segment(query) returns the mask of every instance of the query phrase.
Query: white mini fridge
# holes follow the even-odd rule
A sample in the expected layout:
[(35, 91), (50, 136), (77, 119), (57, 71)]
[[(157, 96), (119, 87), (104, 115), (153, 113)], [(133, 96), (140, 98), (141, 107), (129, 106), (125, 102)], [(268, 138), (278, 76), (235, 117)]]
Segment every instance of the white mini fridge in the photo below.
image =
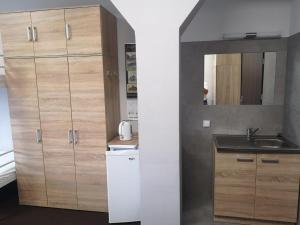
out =
[(140, 221), (140, 181), (139, 158), (139, 151), (135, 149), (133, 150), (123, 149), (119, 149), (114, 151), (106, 151), (107, 175), (108, 199), (109, 223), (122, 223), (129, 222)]

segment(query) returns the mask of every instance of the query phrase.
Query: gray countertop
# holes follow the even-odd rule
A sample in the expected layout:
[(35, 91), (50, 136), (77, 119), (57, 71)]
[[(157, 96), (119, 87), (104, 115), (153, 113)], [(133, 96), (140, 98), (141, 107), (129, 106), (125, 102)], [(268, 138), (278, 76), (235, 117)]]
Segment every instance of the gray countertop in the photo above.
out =
[[(250, 140), (244, 135), (225, 135), (219, 134), (221, 135), (213, 135), (213, 139), (218, 152), (247, 153), (270, 153), (275, 154), (273, 153), (284, 154), (300, 154), (300, 148), (296, 145), (294, 144), (282, 137), (270, 136), (255, 136), (251, 139)], [(258, 146), (255, 142), (256, 139), (279, 139), (283, 141), (282, 145), (278, 147), (275, 148), (271, 147), (266, 147)]]

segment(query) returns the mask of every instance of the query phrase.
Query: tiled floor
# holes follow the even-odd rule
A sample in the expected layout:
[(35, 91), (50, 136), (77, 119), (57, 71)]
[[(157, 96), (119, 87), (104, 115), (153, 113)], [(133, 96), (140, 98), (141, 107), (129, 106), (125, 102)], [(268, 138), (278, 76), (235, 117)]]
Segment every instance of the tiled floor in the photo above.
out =
[[(22, 206), (18, 205), (17, 195), (10, 192), (6, 193), (2, 193), (0, 200), (0, 225), (108, 225), (108, 215), (105, 213), (88, 212), (82, 211), (68, 210), (48, 208), (34, 207), (26, 206)], [(139, 225), (139, 223), (129, 223), (127, 224), (121, 224), (124, 225)]]

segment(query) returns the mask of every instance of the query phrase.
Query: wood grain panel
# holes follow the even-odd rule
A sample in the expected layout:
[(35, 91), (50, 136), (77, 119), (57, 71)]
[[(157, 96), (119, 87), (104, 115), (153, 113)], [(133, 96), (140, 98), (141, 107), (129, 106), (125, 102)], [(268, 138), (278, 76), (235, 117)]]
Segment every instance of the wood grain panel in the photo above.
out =
[(243, 99), (242, 104), (245, 105), (258, 105), (262, 104), (262, 100), (261, 97), (262, 93), (263, 71), (263, 53), (243, 53), (242, 58), (242, 93)]
[(65, 28), (64, 9), (57, 10), (37, 11), (31, 13), (32, 23), (33, 28), (36, 27), (37, 31), (37, 41), (34, 42), (34, 48), (36, 56), (41, 56), (62, 55), (67, 54), (66, 41), (65, 32)]
[(240, 105), (241, 93), (241, 54), (217, 54), (216, 79), (216, 103), (222, 105)]
[(64, 58), (42, 58), (36, 59), (36, 66), (38, 89), (40, 105), (40, 112), (42, 132), (44, 152), (46, 178), (48, 198), (48, 205), (53, 207), (77, 209), (76, 182), (73, 144), (68, 142), (68, 131), (72, 129), (71, 110), (69, 86), (68, 65), (67, 58), (63, 57)]
[(107, 140), (109, 141), (113, 138), (118, 135), (117, 130), (118, 132), (118, 126), (120, 122), (120, 111), (119, 86), (119, 80), (117, 62), (118, 62), (116, 58), (108, 56), (104, 56), (103, 59), (103, 66), (105, 76), (104, 76), (105, 98), (106, 119), (107, 135)]
[(96, 6), (96, 7), (77, 8), (71, 9), (66, 9), (65, 12), (66, 23), (70, 25), (69, 26), (70, 40), (67, 41), (68, 53), (71, 54), (85, 54), (102, 53), (101, 33), (100, 14), (100, 7)]
[[(256, 195), (255, 204), (255, 218), (259, 219), (289, 222), (297, 222), (298, 203), (299, 187), (300, 163), (300, 156), (296, 155), (274, 154), (258, 154), (257, 161)], [(262, 160), (274, 160), (269, 163)], [(275, 163), (277, 159), (279, 163)]]
[(27, 27), (31, 27), (31, 20), (29, 12), (22, 12), (18, 13), (14, 13), (0, 14), (0, 30), (2, 38), (3, 48), (5, 57), (26, 56), (34, 56), (33, 46), (33, 42), (28, 41), (27, 31)]
[(262, 220), (248, 219), (237, 218), (229, 217), (222, 217), (216, 216), (218, 217), (214, 217), (214, 222), (217, 222), (217, 224), (222, 223), (222, 224), (224, 223), (229, 225), (230, 224), (237, 224), (254, 225), (296, 225), (293, 223), (285, 222), (267, 221)]
[(116, 19), (112, 14), (102, 7), (101, 8), (101, 29), (102, 43), (103, 55), (107, 56), (116, 57), (117, 57), (118, 54), (117, 49), (117, 24)]
[(106, 168), (105, 157), (105, 153), (107, 146), (105, 110), (105, 103), (103, 75), (103, 68), (102, 70), (103, 60), (101, 56), (94, 56), (92, 57), (69, 57), (70, 84), (72, 105), (73, 128), (78, 132), (78, 143), (74, 145), (76, 160), (77, 186), (78, 204), (79, 209), (107, 212)]
[(234, 154), (219, 153), (215, 152), (215, 173), (214, 196), (214, 216), (227, 216), (231, 217), (252, 218), (254, 217), (255, 184), (256, 170), (256, 154)]
[(36, 143), (36, 130), (40, 128), (40, 120), (37, 91), (34, 59), (5, 59), (8, 89), (10, 110), (11, 122), (15, 156), (17, 178), (20, 204), (43, 206), (47, 206), (47, 200), (44, 169), (42, 145), (41, 143)]

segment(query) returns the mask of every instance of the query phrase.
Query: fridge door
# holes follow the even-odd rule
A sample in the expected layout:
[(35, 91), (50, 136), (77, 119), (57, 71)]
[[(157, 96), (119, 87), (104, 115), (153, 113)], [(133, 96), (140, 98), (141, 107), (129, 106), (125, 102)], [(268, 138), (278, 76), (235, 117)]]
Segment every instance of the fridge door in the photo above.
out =
[(140, 184), (139, 161), (139, 150), (122, 150), (118, 151), (107, 151), (107, 174), (108, 196), (109, 222), (112, 223), (119, 223), (139, 221), (140, 219)]

